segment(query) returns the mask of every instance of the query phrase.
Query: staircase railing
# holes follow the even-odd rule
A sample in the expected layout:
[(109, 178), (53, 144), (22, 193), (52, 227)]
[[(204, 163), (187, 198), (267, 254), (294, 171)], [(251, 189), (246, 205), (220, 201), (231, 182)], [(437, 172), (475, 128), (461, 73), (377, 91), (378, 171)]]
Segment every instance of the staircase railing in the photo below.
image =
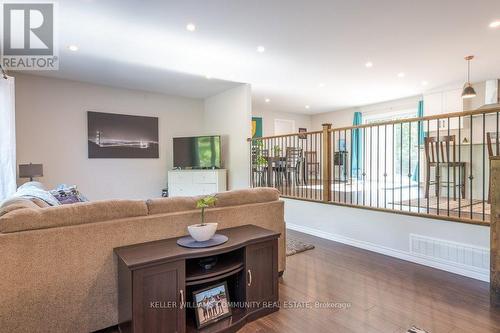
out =
[(253, 187), (270, 186), (280, 189), (283, 197), (321, 202), (346, 206), (485, 225), (489, 225), (491, 213), (490, 172), (489, 157), (500, 155), (499, 107), (469, 111), (370, 123), (354, 126), (332, 128), (332, 124), (324, 124), (321, 131), (307, 132), (248, 139), (251, 149), (251, 183)]

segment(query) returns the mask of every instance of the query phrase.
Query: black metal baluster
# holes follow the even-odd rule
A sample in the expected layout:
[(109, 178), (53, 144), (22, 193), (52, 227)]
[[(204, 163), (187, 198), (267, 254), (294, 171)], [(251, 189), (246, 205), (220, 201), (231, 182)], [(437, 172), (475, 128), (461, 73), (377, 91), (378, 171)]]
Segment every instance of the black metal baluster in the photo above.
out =
[(363, 175), (362, 173), (363, 179), (363, 206), (365, 206), (365, 202), (366, 178), (366, 150), (367, 152), (366, 145), (366, 127), (363, 127)]
[[(316, 161), (319, 161), (321, 157), (322, 153), (321, 150), (318, 149), (317, 142), (318, 133), (315, 133), (314, 138), (314, 148), (317, 152), (316, 157), (317, 155)], [(315, 200), (317, 200), (318, 192), (317, 187), (315, 187), (314, 190), (314, 196)], [(318, 172), (320, 177), (322, 178), (321, 168), (321, 164), (319, 164), (318, 167)], [(318, 183), (318, 181), (316, 178), (316, 183)]]
[(288, 138), (286, 137), (281, 137), (281, 141), (283, 142), (283, 154), (285, 157), (285, 173), (283, 176), (283, 190), (285, 191), (286, 195), (290, 195), (290, 183), (288, 180), (288, 174), (290, 171), (290, 167), (288, 164), (288, 153), (286, 147), (288, 147)]
[(394, 181), (396, 169), (396, 164), (395, 151), (396, 141), (394, 140), (395, 136), (394, 131), (394, 122), (392, 125), (392, 208), (394, 211), (394, 207), (396, 199), (395, 197), (394, 190)]
[(304, 184), (305, 188), (305, 195), (308, 200), (310, 197), (310, 188), (312, 179), (310, 179), (310, 175), (311, 173), (309, 169), (308, 163), (309, 163), (307, 155), (308, 155), (312, 162), (312, 157), (310, 143), (309, 139), (310, 135), (309, 134), (305, 134), (305, 143), (307, 154), (304, 153), (304, 168), (305, 178), (307, 182), (307, 183)]
[(421, 147), (420, 147), (422, 143), (420, 134), (422, 123), (420, 119), (417, 124), (417, 213), (420, 213), (420, 197), (421, 193), (420, 188), (420, 176), (421, 162), (420, 164)]
[(346, 168), (348, 157), (347, 159), (347, 154), (345, 151), (347, 147), (347, 141), (346, 130), (344, 130), (344, 151), (343, 172), (344, 190), (344, 203), (346, 203), (347, 195), (347, 188), (346, 190), (347, 184), (347, 172)]
[[(458, 171), (459, 192), (458, 195), (459, 195), (458, 206), (458, 216), (460, 219), (461, 215), (461, 211), (462, 193), (462, 186), (465, 186), (465, 184), (462, 184), (462, 168), (459, 164)], [(458, 160), (461, 164), (462, 161), (461, 156), (461, 152), (462, 144), (461, 146), (462, 141), (461, 136), (461, 126), (462, 128), (461, 116), (459, 116), (458, 119)]]
[(401, 121), (400, 126), (400, 172), (400, 181), (399, 185), (400, 201), (400, 210), (402, 210), (403, 200), (402, 194), (403, 190), (402, 185), (403, 187), (402, 181), (403, 177), (402, 172), (403, 174), (403, 124)]
[[(332, 178), (333, 176), (331, 175), (328, 185), (330, 188), (331, 195), (330, 196), (330, 201), (335, 201), (334, 193), (335, 189), (335, 184), (332, 185)], [(335, 150), (334, 146), (335, 136), (335, 131), (332, 131), (332, 134), (330, 140), (331, 143), (330, 158), (333, 158), (332, 155)], [(333, 167), (333, 163), (331, 163), (331, 168), (330, 170), (332, 174), (334, 174), (335, 168)], [(340, 133), (339, 131), (339, 135), (338, 139), (340, 143)], [(339, 193), (339, 202), (340, 200), (340, 191)], [(339, 180), (340, 178), (340, 173), (339, 175)], [(340, 185), (339, 187), (339, 192), (340, 190)], [(332, 162), (332, 160), (329, 161)], [(332, 188), (333, 185), (333, 190)]]
[[(427, 214), (429, 214), (429, 208), (430, 194), (428, 191), (427, 196), (427, 200), (426, 204)], [(430, 182), (430, 167), (427, 166), (426, 173), (426, 177), (429, 182)], [(431, 132), (430, 127), (430, 121), (428, 118), (427, 123), (427, 128), (428, 132), (427, 136)], [(432, 154), (432, 152), (425, 152), (428, 154)], [(431, 186), (426, 184), (426, 186)]]
[(356, 204), (359, 205), (359, 176), (360, 162), (359, 160), (361, 155), (359, 149), (360, 149), (359, 144), (360, 139), (359, 137), (361, 132), (359, 128), (357, 128), (356, 131), (358, 137), (356, 141), (356, 148), (357, 146), (356, 153), (356, 158), (357, 162), (356, 167)]
[(472, 165), (473, 151), (473, 117), (471, 113), (470, 118), (470, 138), (469, 142), (470, 150), (470, 171), (469, 175), (470, 185), (470, 219), (474, 218), (473, 217), (473, 212), (472, 208), (473, 202), (473, 176), (472, 171), (473, 163)]
[(350, 184), (350, 192), (349, 190), (350, 196), (350, 203), (352, 206), (353, 200), (353, 194), (352, 173), (352, 169), (353, 153), (352, 155), (353, 149), (353, 142), (352, 144), (353, 136), (353, 129), (350, 130), (350, 134), (351, 156), (351, 162), (348, 167), (348, 172), (349, 176), (348, 180)]
[(411, 142), (411, 138), (412, 134), (411, 129), (411, 122), (408, 122), (408, 131), (409, 135), (408, 148), (408, 188), (409, 196), (408, 201), (410, 204), (408, 205), (409, 207), (409, 211), (411, 211), (411, 177), (412, 176), (411, 171), (411, 149), (412, 151)]
[[(320, 153), (321, 159), (321, 163), (322, 169), (323, 171), (323, 165), (324, 163), (322, 159), (327, 157), (323, 155), (323, 146), (322, 148), (323, 142), (323, 134), (321, 134), (319, 139), (320, 149), (321, 155)], [(320, 199), (323, 200), (323, 191), (320, 191), (319, 194)]]
[[(277, 138), (273, 138), (273, 158), (274, 156), (273, 163), (271, 163), (271, 165), (273, 168), (272, 173), (274, 178), (274, 182), (273, 183), (275, 188), (277, 189), (279, 188), (278, 173), (278, 163), (277, 158), (279, 155), (276, 148), (277, 146)], [(274, 168), (273, 166), (274, 164)]]
[(383, 173), (384, 179), (384, 208), (387, 208), (387, 125), (384, 125), (384, 175)]
[(482, 169), (482, 219), (484, 222), (485, 218), (485, 163), (485, 137), (486, 133), (485, 122), (485, 113), (482, 114), (483, 125), (482, 123), (483, 128), (482, 135), (482, 151), (483, 157), (482, 155), (483, 160)]
[(440, 206), (439, 208), (440, 200), (441, 184), (440, 163), (440, 147), (441, 149), (439, 132), (440, 128), (440, 119), (436, 119), (437, 123), (437, 138), (436, 151), (437, 161), (436, 174), (437, 184), (434, 186), (437, 186), (436, 195), (437, 193), (437, 215), (440, 215)]
[[(337, 201), (336, 200), (336, 182), (335, 167), (335, 163), (336, 143), (336, 131), (332, 131), (332, 157), (333, 161), (332, 162), (333, 168), (332, 172), (333, 182), (333, 188), (331, 197), (333, 202)], [(339, 167), (339, 176), (340, 174), (340, 165)], [(340, 192), (339, 194), (339, 202), (340, 200)], [(338, 142), (340, 142), (340, 136), (339, 138)], [(340, 135), (340, 131), (339, 134)]]
[(377, 197), (376, 195), (377, 209), (379, 206), (379, 166), (379, 161), (380, 151), (379, 153), (380, 147), (379, 140), (380, 134), (379, 132), (380, 128), (378, 124), (377, 127), (377, 167), (377, 177), (376, 175), (377, 181)]
[[(447, 154), (447, 204), (447, 216), (449, 216), (450, 212), (450, 157), (451, 141), (446, 141), (448, 145)], [(447, 118), (448, 124), (447, 132), (448, 140), (449, 140), (450, 134), (450, 117)], [(454, 141), (453, 144), (455, 144)], [(452, 148), (455, 149), (455, 147)], [(452, 184), (455, 185), (455, 184), (456, 183)]]
[(250, 147), (250, 179), (250, 183), (252, 188), (256, 186), (254, 186), (253, 177), (253, 161), (252, 156), (253, 140), (251, 140), (249, 141)]
[(303, 148), (302, 141), (298, 136), (298, 133), (296, 139), (298, 149), (301, 149), (303, 155), (299, 156), (299, 160), (297, 166), (298, 168), (296, 173), (297, 175), (297, 179), (296, 184), (300, 184), (298, 185), (297, 186), (297, 196), (302, 198), (302, 187), (303, 187), (302, 183), (303, 179), (301, 179), (301, 173), (303, 166), (304, 161), (302, 159), (304, 156), (304, 152)]
[[(297, 151), (295, 151), (294, 162), (295, 162), (294, 167), (295, 168), (292, 179), (291, 178), (292, 192), (292, 196), (297, 197), (297, 192), (296, 194), (297, 188), (297, 184), (296, 182), (297, 178), (297, 174), (298, 168), (297, 161), (295, 161), (296, 157)], [(297, 144), (294, 136), (289, 136), (290, 142), (290, 147), (293, 149), (298, 149), (298, 145)]]
[[(280, 156), (279, 161), (279, 171), (280, 183), (279, 181), (280, 187), (280, 192), (284, 194), (285, 189), (284, 185), (285, 183), (286, 167), (285, 152), (284, 148), (283, 139), (282, 137), (279, 137), (279, 145), (280, 149), (279, 156)], [(284, 159), (282, 161), (282, 155)]]
[(370, 159), (369, 178), (369, 195), (370, 201), (369, 199), (370, 205), (371, 208), (372, 204), (372, 185), (373, 181), (372, 172), (372, 162), (373, 148), (372, 150), (373, 144), (373, 140), (372, 136), (373, 126), (371, 126), (370, 129)]
[(298, 138), (302, 151), (300, 169), (301, 172), (302, 170), (302, 175), (303, 176), (299, 177), (300, 183), (300, 194), (301, 198), (304, 198), (304, 193), (306, 181), (306, 166), (305, 153), (307, 149), (304, 148), (304, 139), (300, 138)]

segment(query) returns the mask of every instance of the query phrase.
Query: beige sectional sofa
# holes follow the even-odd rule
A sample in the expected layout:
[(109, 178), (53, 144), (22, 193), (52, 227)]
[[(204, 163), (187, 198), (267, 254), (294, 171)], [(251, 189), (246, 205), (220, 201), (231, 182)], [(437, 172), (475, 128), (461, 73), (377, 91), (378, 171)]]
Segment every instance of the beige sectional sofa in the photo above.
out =
[[(90, 332), (117, 324), (117, 265), (113, 248), (126, 245), (185, 235), (187, 226), (199, 222), (201, 213), (194, 209), (196, 198), (178, 197), (144, 201), (130, 200), (118, 200), (83, 203), (44, 208), (31, 201), (16, 202), (0, 210), (0, 332)], [(208, 222), (219, 222), (219, 229), (248, 224), (253, 224), (280, 232), (279, 249), (279, 271), (285, 270), (285, 237), (284, 206), (276, 189), (252, 189), (220, 193), (215, 207), (207, 211), (206, 218)]]

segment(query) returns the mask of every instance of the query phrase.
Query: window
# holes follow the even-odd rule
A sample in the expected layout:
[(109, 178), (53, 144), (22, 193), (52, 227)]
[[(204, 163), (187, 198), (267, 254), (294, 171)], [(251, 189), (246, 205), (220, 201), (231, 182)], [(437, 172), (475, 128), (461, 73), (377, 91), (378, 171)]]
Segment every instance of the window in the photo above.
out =
[[(418, 144), (418, 123), (406, 124), (382, 125), (378, 127), (371, 127), (365, 131), (366, 139), (366, 161), (372, 161), (371, 166), (369, 163), (365, 168), (368, 179), (382, 181), (387, 174), (387, 181), (397, 184), (406, 184), (410, 181), (408, 175), (413, 173), (417, 164), (418, 158), (418, 149), (411, 149)], [(378, 112), (375, 114), (369, 114), (364, 116), (364, 120), (365, 124), (375, 124), (402, 119), (415, 118), (417, 111), (416, 109), (403, 109), (398, 111)]]

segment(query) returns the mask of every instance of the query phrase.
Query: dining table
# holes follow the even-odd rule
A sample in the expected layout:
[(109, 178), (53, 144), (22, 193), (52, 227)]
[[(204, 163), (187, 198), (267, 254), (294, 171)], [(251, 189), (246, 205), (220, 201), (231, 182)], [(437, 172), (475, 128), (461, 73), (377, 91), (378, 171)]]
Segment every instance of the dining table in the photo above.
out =
[[(264, 157), (267, 161), (267, 185), (270, 187), (275, 187), (275, 184), (273, 180), (273, 172), (276, 167), (276, 170), (281, 169), (281, 171), (276, 172), (285, 172), (286, 168), (286, 156), (267, 156), (269, 157)], [(306, 168), (305, 162), (306, 162), (304, 157), (301, 157), (298, 161), (297, 165), (297, 169), (299, 172), (298, 183), (301, 184), (307, 185)]]

